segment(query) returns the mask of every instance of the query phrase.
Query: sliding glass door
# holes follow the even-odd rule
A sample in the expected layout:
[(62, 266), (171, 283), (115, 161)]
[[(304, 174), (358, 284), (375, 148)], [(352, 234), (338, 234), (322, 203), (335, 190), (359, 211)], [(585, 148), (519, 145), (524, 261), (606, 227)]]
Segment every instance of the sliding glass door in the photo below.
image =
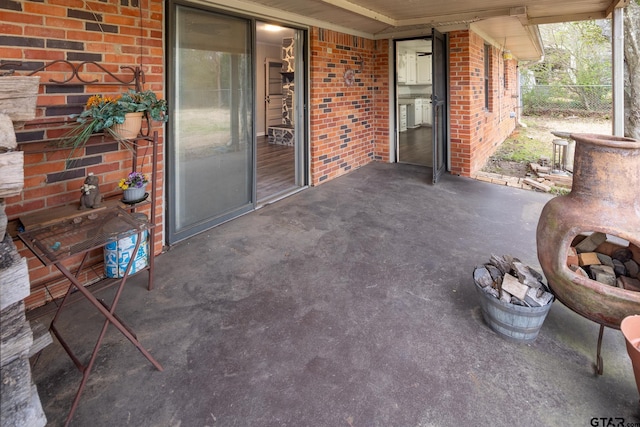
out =
[(174, 243), (253, 208), (254, 196), (254, 162), (252, 35), (252, 24), (249, 20), (182, 5), (174, 4), (172, 9), (169, 75), (175, 80), (170, 82), (171, 94), (170, 141), (167, 145), (168, 160), (167, 164), (168, 243)]

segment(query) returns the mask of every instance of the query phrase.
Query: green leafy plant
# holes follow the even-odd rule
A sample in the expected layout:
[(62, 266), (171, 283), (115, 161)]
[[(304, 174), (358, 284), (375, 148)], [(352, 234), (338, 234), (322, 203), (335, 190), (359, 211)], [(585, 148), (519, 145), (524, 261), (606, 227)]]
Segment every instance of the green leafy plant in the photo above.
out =
[(117, 101), (118, 106), (128, 112), (147, 112), (149, 116), (152, 120), (164, 122), (168, 121), (167, 108), (166, 100), (158, 99), (155, 93), (151, 90), (141, 91), (129, 90), (121, 95)]
[(112, 129), (112, 125), (124, 123), (126, 113), (142, 112), (146, 114), (148, 119), (163, 122), (168, 122), (167, 105), (166, 100), (158, 99), (155, 93), (151, 90), (141, 91), (129, 90), (115, 97), (98, 94), (90, 97), (85, 105), (85, 109), (80, 115), (73, 115), (77, 123), (73, 128), (62, 137), (60, 146), (72, 149), (71, 155), (77, 149), (83, 147), (93, 134), (99, 132), (106, 132), (113, 136), (118, 137)]

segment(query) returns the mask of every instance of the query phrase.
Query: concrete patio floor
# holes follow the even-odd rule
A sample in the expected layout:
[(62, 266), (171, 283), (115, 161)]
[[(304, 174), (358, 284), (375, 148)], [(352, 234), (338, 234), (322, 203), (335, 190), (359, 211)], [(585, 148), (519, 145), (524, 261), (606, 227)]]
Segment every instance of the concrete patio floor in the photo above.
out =
[[(114, 327), (110, 328), (71, 425), (96, 426), (458, 426), (462, 425), (523, 426), (593, 425), (592, 418), (623, 418), (626, 426), (640, 423), (639, 398), (621, 332), (607, 328), (603, 340), (604, 375), (593, 374), (599, 325), (581, 317), (555, 301), (536, 341), (531, 344), (510, 343), (485, 326), (472, 279), (473, 266), (487, 262), (491, 254), (510, 254), (539, 270), (534, 234), (542, 206), (552, 196), (448, 175), (437, 186), (430, 185), (429, 169), (405, 165), (373, 163), (331, 182), (304, 191), (180, 243), (156, 259), (155, 290), (145, 289), (146, 272), (131, 278), (116, 312), (136, 331), (141, 342), (165, 368), (158, 372)], [(82, 376), (56, 341), (42, 352), (32, 371), (50, 425), (62, 425)], [(103, 316), (79, 302), (65, 312), (60, 328), (75, 349), (90, 353)]]

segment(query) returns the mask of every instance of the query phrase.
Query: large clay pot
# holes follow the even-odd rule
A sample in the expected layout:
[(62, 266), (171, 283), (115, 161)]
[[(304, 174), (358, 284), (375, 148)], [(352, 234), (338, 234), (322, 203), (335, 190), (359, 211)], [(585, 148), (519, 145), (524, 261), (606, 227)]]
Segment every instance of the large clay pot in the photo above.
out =
[(623, 318), (640, 313), (640, 293), (603, 284), (578, 275), (569, 269), (566, 263), (571, 242), (581, 233), (602, 232), (622, 238), (636, 246), (640, 246), (640, 142), (635, 139), (593, 134), (572, 134), (571, 138), (576, 140), (573, 185), (570, 194), (552, 199), (545, 206), (540, 217), (537, 230), (537, 250), (541, 267), (554, 294), (562, 303), (579, 314), (602, 325), (618, 329)]
[(621, 330), (625, 338), (628, 353), (631, 360), (638, 391), (640, 394), (640, 315), (632, 316), (623, 319), (621, 325)]

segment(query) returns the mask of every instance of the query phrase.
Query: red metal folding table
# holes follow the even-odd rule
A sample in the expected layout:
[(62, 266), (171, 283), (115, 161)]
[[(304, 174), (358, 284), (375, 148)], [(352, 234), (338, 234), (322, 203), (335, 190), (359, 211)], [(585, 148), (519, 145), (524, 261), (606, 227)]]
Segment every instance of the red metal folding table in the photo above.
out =
[[(153, 231), (154, 224), (139, 219), (119, 207), (111, 207), (102, 209), (89, 211), (85, 214), (28, 230), (17, 235), (43, 264), (54, 266), (72, 283), (56, 312), (49, 328), (55, 335), (76, 366), (82, 373), (82, 379), (65, 424), (68, 425), (79, 403), (80, 397), (86, 384), (109, 324), (113, 324), (158, 370), (163, 371), (162, 367), (140, 343), (132, 329), (125, 325), (115, 313), (116, 308), (140, 245), (143, 233)], [(117, 280), (115, 295), (110, 305), (96, 298), (91, 291), (91, 287), (85, 287), (78, 279), (78, 275), (87, 259), (91, 250), (103, 247), (110, 242), (119, 240), (137, 234), (135, 247), (128, 263), (123, 277)], [(75, 288), (106, 318), (94, 348), (86, 365), (79, 360), (64, 339), (55, 324)], [(82, 256), (82, 260), (75, 275), (62, 262), (76, 256)], [(153, 280), (149, 274), (149, 281)]]

